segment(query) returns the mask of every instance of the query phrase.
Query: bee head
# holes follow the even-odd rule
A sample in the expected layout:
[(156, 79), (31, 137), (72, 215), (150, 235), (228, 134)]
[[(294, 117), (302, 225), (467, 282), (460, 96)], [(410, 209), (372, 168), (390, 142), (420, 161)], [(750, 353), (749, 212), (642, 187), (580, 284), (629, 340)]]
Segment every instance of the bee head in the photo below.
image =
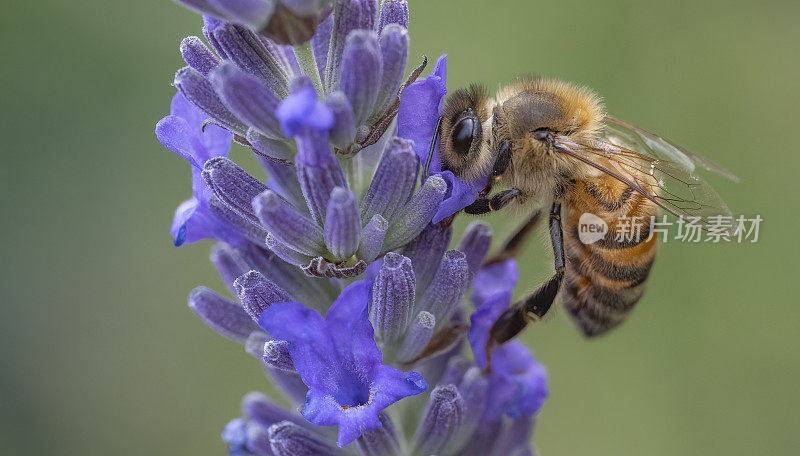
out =
[(471, 181), (486, 174), (486, 167), (491, 165), (490, 160), (486, 153), (486, 145), (489, 135), (484, 130), (484, 125), (490, 117), (489, 99), (484, 87), (477, 85), (473, 85), (466, 89), (460, 89), (451, 94), (445, 104), (441, 121), (440, 158), (443, 170), (449, 170), (464, 181)]

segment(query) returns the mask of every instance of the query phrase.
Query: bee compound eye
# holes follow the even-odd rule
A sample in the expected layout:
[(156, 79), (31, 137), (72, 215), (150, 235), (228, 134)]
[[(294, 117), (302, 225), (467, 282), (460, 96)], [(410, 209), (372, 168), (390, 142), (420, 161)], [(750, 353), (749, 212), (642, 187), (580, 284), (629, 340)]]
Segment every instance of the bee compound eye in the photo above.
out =
[(459, 155), (466, 155), (469, 151), (472, 145), (476, 132), (476, 127), (478, 123), (476, 119), (469, 117), (467, 117), (460, 120), (454, 127), (452, 135), (452, 146), (455, 152)]

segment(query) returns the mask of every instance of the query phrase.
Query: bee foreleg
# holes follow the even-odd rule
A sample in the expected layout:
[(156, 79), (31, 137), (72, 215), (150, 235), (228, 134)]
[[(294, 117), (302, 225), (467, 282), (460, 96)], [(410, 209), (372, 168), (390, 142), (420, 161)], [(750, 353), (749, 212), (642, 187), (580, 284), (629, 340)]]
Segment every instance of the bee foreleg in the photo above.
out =
[(478, 215), (500, 210), (520, 195), (520, 191), (517, 189), (509, 189), (498, 193), (490, 198), (483, 197), (478, 199), (470, 205), (465, 208), (464, 211), (469, 214)]
[(551, 307), (559, 291), (564, 276), (565, 262), (561, 221), (561, 203), (554, 203), (550, 213), (550, 231), (552, 244), (554, 252), (554, 260), (555, 274), (547, 282), (525, 299), (512, 305), (499, 317), (490, 330), (490, 339), (487, 345), (487, 350), (497, 345), (503, 344), (517, 335), (522, 331), (530, 320), (543, 317)]

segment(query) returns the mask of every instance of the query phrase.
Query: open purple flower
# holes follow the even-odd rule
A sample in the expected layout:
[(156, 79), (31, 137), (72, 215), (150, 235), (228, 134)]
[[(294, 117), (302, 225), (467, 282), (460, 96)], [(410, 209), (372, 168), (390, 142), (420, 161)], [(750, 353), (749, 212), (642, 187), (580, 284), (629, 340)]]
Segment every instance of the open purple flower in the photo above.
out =
[(172, 99), (170, 115), (162, 119), (156, 126), (156, 135), (162, 144), (189, 162), (192, 175), (193, 198), (182, 203), (176, 211), (171, 230), (176, 246), (208, 238), (226, 242), (234, 245), (242, 243), (244, 238), (221, 219), (212, 206), (213, 194), (203, 181), (202, 172), (204, 163), (211, 158), (227, 156), (233, 135), (216, 125), (205, 125), (206, 117), (200, 110), (186, 100), (182, 94), (178, 93)]
[[(414, 149), (422, 163), (426, 162), (435, 131), (437, 122), (442, 113), (442, 106), (446, 92), (446, 55), (442, 55), (438, 60), (432, 74), (422, 80), (415, 82), (405, 89), (402, 95), (398, 113), (398, 135), (414, 141)], [(486, 175), (470, 183), (457, 178), (450, 170), (442, 171), (439, 155), (439, 142), (437, 141), (431, 159), (429, 172), (433, 175), (440, 175), (447, 183), (447, 193), (432, 221), (437, 223), (451, 216), (475, 201), (479, 193), (486, 185)]]
[(325, 319), (317, 312), (295, 302), (277, 303), (266, 309), (259, 319), (259, 325), (275, 338), (288, 341), (288, 349), (298, 373), (310, 389), (301, 414), (313, 424), (324, 426), (339, 425), (338, 446), (345, 446), (365, 432), (381, 427), (379, 413), (386, 407), (403, 398), (422, 393), (429, 386), (417, 372), (402, 372), (395, 368), (381, 364), (382, 354), (375, 343), (373, 330), (368, 318), (367, 308), (371, 286), (371, 282), (361, 281), (348, 286), (330, 308)]
[[(512, 341), (495, 348), (491, 355), (491, 372), (489, 376), (490, 387), (484, 419), (488, 422), (497, 421), (504, 413), (513, 418), (535, 415), (541, 407), (548, 394), (545, 369), (533, 357), (527, 348), (519, 341)], [(484, 369), (488, 368), (487, 343), (491, 327), (497, 319), (510, 304), (512, 291), (518, 277), (516, 262), (512, 260), (507, 260), (482, 269), (476, 276), (473, 300), (478, 309), (470, 316), (471, 326), (468, 337), (477, 365)]]

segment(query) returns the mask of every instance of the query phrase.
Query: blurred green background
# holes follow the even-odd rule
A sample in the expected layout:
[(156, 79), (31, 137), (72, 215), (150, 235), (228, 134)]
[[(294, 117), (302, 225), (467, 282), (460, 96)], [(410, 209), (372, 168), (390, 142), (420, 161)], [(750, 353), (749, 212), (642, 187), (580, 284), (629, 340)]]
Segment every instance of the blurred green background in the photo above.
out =
[[(673, 243), (663, 246), (647, 294), (625, 326), (601, 340), (584, 341), (561, 310), (527, 332), (527, 341), (550, 371), (551, 395), (540, 416), (534, 439), (542, 455), (706, 455), (797, 454), (800, 404), (798, 238), (798, 130), (800, 5), (797, 1), (500, 1), (412, 0), (412, 55), (449, 53), (449, 84), (452, 89), (477, 80), (493, 86), (525, 73), (539, 73), (587, 84), (604, 96), (610, 113), (657, 131), (726, 165), (742, 178), (741, 185), (712, 179), (735, 213), (764, 217), (757, 244), (700, 245)], [(152, 127), (168, 111), (173, 71), (182, 65), (177, 49), (181, 37), (199, 33), (200, 18), (166, 0), (69, 1), (4, 2), (0, 9), (0, 106), (2, 234), (0, 345), (0, 454), (54, 455), (224, 454), (218, 433), (225, 422), (238, 414), (238, 400), (248, 391), (267, 387), (256, 364), (236, 345), (217, 336), (192, 315), (184, 302), (189, 290), (200, 283), (222, 288), (208, 260), (208, 244), (174, 249), (168, 231), (174, 209), (190, 192), (187, 164), (157, 144)], [(526, 251), (520, 295), (547, 277), (552, 264), (542, 241)]]

